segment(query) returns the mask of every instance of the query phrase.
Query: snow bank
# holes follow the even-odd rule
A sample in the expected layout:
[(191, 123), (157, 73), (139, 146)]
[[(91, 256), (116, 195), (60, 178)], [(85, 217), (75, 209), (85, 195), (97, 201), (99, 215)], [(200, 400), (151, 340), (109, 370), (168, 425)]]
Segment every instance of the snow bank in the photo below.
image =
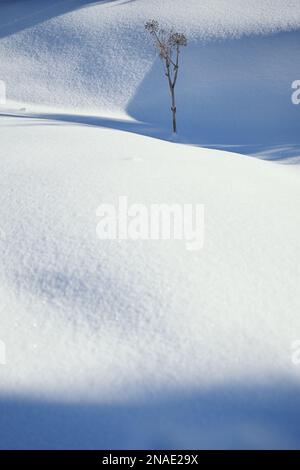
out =
[(152, 45), (144, 30), (145, 21), (152, 17), (186, 32), (190, 45), (182, 55), (182, 67), (178, 84), (178, 110), (179, 130), (185, 142), (224, 148), (234, 151), (271, 158), (300, 157), (300, 124), (298, 108), (291, 103), (291, 83), (298, 78), (300, 1), (265, 0), (237, 1), (195, 1), (167, 0), (111, 1), (93, 2), (87, 1), (41, 2), (34, 0), (25, 3), (20, 0), (11, 4), (7, 2), (1, 4), (0, 45), (1, 79), (6, 81), (8, 100), (30, 104), (54, 106), (66, 110), (110, 116), (123, 116), (127, 114), (140, 121), (145, 121), (166, 131), (169, 127), (169, 98), (160, 63), (156, 60)]
[[(270, 157), (299, 157), (299, 109), (290, 102), (291, 82), (298, 77), (300, 1), (208, 1), (151, 0), (90, 2), (82, 0), (47, 2), (19, 0), (0, 4), (0, 39), (1, 80), (6, 80), (9, 103), (1, 112), (0, 233), (0, 339), (5, 347), (6, 365), (0, 364), (0, 446), (4, 448), (104, 448), (299, 447), (299, 368), (291, 361), (292, 343), (300, 332), (298, 287), (299, 283), (300, 197), (299, 174), (292, 165), (278, 165), (224, 152), (171, 143), (148, 136), (168, 138), (169, 128), (166, 86), (142, 24), (151, 16), (172, 24), (187, 32), (191, 41), (184, 55), (178, 90), (180, 142), (219, 147)], [(96, 235), (96, 209), (103, 202), (116, 202), (120, 194), (140, 203), (192, 203), (205, 205), (205, 245), (201, 252), (189, 252), (181, 241), (100, 241)]]
[[(188, 394), (219, 394), (218, 389), (228, 386), (228, 393), (237, 394), (239, 387), (272, 387), (279, 380), (299, 384), (299, 371), (291, 361), (291, 344), (300, 329), (297, 289), (299, 276), (299, 187), (298, 174), (289, 168), (219, 152), (193, 148), (108, 129), (41, 120), (6, 118), (1, 127), (2, 156), (0, 217), (2, 230), (1, 251), (1, 336), (6, 343), (8, 365), (1, 367), (1, 394), (7, 406), (14, 400), (21, 414), (29, 408), (29, 414), (55, 403), (85, 403), (96, 408), (100, 413), (90, 433), (92, 446), (125, 446), (129, 438), (135, 445), (151, 446), (154, 438), (156, 445), (229, 445), (224, 430), (217, 440), (204, 438), (201, 419), (206, 419), (213, 428), (225, 418), (221, 411), (216, 417), (212, 410), (218, 404), (214, 400), (206, 415), (199, 405), (199, 398), (192, 399), (187, 416), (197, 435), (187, 444), (173, 406), (161, 411), (164, 431), (160, 442), (154, 426), (148, 435), (146, 403), (151, 407), (167, 393), (177, 402), (176, 394), (189, 401)], [(117, 202), (119, 195), (127, 195), (131, 202), (201, 203), (205, 205), (205, 246), (201, 252), (189, 252), (182, 241), (101, 241), (96, 238), (97, 208), (101, 202)], [(266, 404), (265, 412), (257, 415), (257, 444), (296, 446), (296, 435), (286, 434), (280, 418), (272, 424), (273, 408)], [(109, 439), (101, 421), (106, 410), (126, 406), (140, 409), (138, 439), (128, 416), (121, 425), (129, 428), (127, 437), (118, 434), (109, 413), (108, 423), (114, 429)], [(18, 433), (15, 415), (8, 411), (0, 416), (15, 423), (1, 445), (30, 446), (30, 439), (13, 440)], [(40, 423), (33, 431), (39, 446), (56, 446), (58, 440)], [(89, 446), (82, 434), (70, 440), (59, 433), (62, 445)], [(232, 403), (238, 427), (250, 426), (243, 404), (241, 415)], [(260, 407), (263, 393), (248, 399), (251, 407)], [(252, 446), (248, 432), (246, 438), (235, 440), (235, 445)], [(276, 394), (280, 409), (285, 401), (279, 387)], [(179, 429), (174, 440), (167, 427), (176, 425)], [(22, 404), (22, 396), (31, 400)]]
[[(300, 28), (300, 1), (229, 1), (190, 0), (186, 2), (179, 0), (167, 0), (112, 1), (92, 2), (86, 1), (42, 2), (34, 0), (23, 2), (19, 0), (11, 5), (1, 4), (1, 47), (2, 79), (7, 80), (9, 97), (16, 100), (51, 104), (71, 107), (75, 106), (87, 109), (102, 110), (116, 108), (123, 109), (134, 94), (137, 86), (143, 79), (153, 63), (153, 54), (151, 45), (143, 29), (144, 21), (150, 17), (158, 18), (162, 23), (173, 25), (185, 31), (192, 42), (199, 43), (202, 39), (237, 37), (246, 34), (266, 34)], [(201, 76), (201, 67), (197, 76)]]

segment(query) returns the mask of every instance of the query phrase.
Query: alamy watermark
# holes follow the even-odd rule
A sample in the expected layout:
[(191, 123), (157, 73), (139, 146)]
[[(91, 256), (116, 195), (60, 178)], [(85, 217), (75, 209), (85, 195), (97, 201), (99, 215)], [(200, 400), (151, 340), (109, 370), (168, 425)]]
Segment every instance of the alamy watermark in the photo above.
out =
[(300, 80), (295, 80), (292, 84), (292, 88), (294, 91), (292, 94), (291, 99), (293, 104), (295, 105), (299, 105), (300, 103)]
[(0, 341), (0, 365), (6, 365), (6, 347), (5, 343), (1, 340)]
[(2, 80), (0, 80), (0, 105), (6, 103), (6, 85), (4, 81)]
[(127, 196), (120, 196), (117, 205), (105, 203), (100, 205), (95, 213), (100, 218), (96, 230), (98, 238), (104, 240), (183, 240), (187, 250), (199, 250), (203, 247), (204, 241), (204, 204), (152, 204), (148, 205), (137, 203), (129, 205)]

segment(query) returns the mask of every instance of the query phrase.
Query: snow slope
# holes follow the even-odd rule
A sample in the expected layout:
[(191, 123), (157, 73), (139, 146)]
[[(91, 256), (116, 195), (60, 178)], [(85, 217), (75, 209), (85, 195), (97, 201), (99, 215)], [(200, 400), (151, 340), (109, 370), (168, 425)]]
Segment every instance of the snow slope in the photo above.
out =
[[(191, 42), (184, 59), (197, 69), (182, 76), (181, 93), (194, 94), (196, 104), (204, 95), (198, 91), (199, 54), (206, 56), (207, 89), (216, 90), (217, 59), (222, 61), (222, 72), (235, 118), (226, 109), (226, 119), (215, 109), (219, 132), (210, 135), (215, 127), (187, 106), (182, 112), (182, 141), (199, 144), (244, 145), (284, 148), (298, 157), (297, 109), (282, 98), (296, 69), (292, 56), (298, 47), (299, 1), (232, 2), (218, 1), (189, 2), (189, 10), (182, 1), (162, 2), (151, 0), (92, 2), (81, 1), (49, 2), (29, 1), (2, 2), (0, 53), (3, 79), (7, 81), (9, 102), (2, 110), (0, 122), (0, 261), (0, 340), (5, 341), (7, 365), (0, 365), (0, 448), (299, 448), (300, 368), (292, 362), (292, 343), (300, 336), (299, 259), (300, 196), (299, 175), (295, 165), (280, 165), (226, 152), (167, 142), (156, 137), (167, 137), (167, 115), (164, 119), (162, 104), (155, 113), (153, 105), (163, 102), (159, 87), (160, 71), (142, 32), (143, 19), (155, 16), (183, 24), (190, 34)], [(205, 204), (205, 246), (200, 252), (189, 252), (182, 241), (101, 241), (96, 237), (97, 207), (103, 202), (116, 202), (120, 195), (128, 195), (129, 201), (143, 203), (190, 203)], [(257, 115), (250, 107), (248, 121), (239, 107), (246, 134), (232, 129), (238, 122), (238, 108), (234, 110), (235, 85), (246, 79), (251, 60), (258, 71), (252, 93), (261, 107)], [(264, 111), (273, 116), (267, 135), (261, 133)], [(265, 83), (272, 83), (271, 95), (279, 100), (273, 106)], [(253, 50), (245, 65), (239, 54)], [(269, 57), (274, 70), (265, 67), (265, 57)], [(198, 121), (206, 135), (199, 136)], [(270, 106), (263, 107), (262, 96)], [(183, 128), (189, 121), (191, 130)]]
[[(7, 365), (1, 368), (1, 447), (197, 447), (299, 447), (299, 369), (291, 361), (291, 343), (298, 338), (300, 329), (299, 312), (299, 175), (290, 168), (240, 157), (163, 142), (114, 130), (27, 119), (7, 118), (1, 124), (1, 141), (6, 151), (1, 158), (1, 226), (3, 235), (1, 245), (1, 335), (7, 346)], [(120, 194), (127, 195), (132, 202), (184, 202), (204, 203), (206, 212), (205, 247), (201, 252), (188, 252), (181, 241), (100, 242), (96, 236), (96, 209), (101, 202), (115, 202)]]
[(188, 34), (189, 46), (182, 55), (182, 67), (178, 84), (178, 117), (182, 141), (215, 147), (268, 158), (298, 158), (300, 143), (299, 109), (291, 103), (291, 83), (299, 77), (300, 32), (300, 0), (233, 0), (229, 2), (224, 0), (169, 0), (101, 1), (73, 0), (50, 2), (17, 0), (1, 6), (0, 34), (3, 38), (0, 43), (1, 79), (6, 81), (8, 98), (14, 101), (48, 105), (90, 114), (122, 116), (126, 113), (140, 121), (145, 121), (168, 132), (169, 128), (169, 97), (159, 61), (155, 59), (152, 45), (144, 30), (144, 22), (151, 17), (158, 18), (162, 24), (172, 25)]

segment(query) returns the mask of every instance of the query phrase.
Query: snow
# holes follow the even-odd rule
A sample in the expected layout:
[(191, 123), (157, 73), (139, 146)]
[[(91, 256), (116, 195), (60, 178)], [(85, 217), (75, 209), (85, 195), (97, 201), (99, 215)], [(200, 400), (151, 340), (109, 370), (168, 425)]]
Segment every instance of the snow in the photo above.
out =
[(214, 0), (189, 0), (187, 4), (181, 0), (155, 0), (90, 2), (86, 0), (76, 0), (56, 2), (24, 1), (19, 0), (1, 8), (0, 37), (1, 79), (7, 83), (7, 93), (10, 101), (61, 108), (62, 112), (93, 114), (111, 117), (118, 116), (123, 118), (127, 115), (139, 121), (145, 121), (166, 134), (169, 128), (168, 92), (158, 59), (156, 61), (151, 41), (144, 30), (145, 21), (152, 17), (158, 18), (162, 24), (173, 25), (187, 34), (190, 46), (183, 52), (177, 92), (179, 129), (184, 142), (258, 156), (263, 158), (299, 160), (300, 125), (298, 108), (291, 103), (291, 84), (299, 75), (298, 60), (299, 52), (300, 0), (247, 0)]
[[(8, 104), (1, 107), (0, 238), (0, 339), (6, 343), (6, 365), (0, 365), (0, 448), (299, 448), (299, 405), (300, 369), (292, 361), (292, 342), (300, 338), (299, 306), (300, 190), (298, 164), (281, 164), (228, 152), (225, 148), (269, 159), (283, 158), (284, 163), (296, 163), (299, 156), (299, 107), (291, 105), (291, 82), (297, 78), (296, 54), (299, 49), (300, 3), (296, 1), (201, 1), (164, 1), (49, 2), (19, 1), (1, 3), (0, 49), (1, 77), (7, 84)], [(96, 210), (101, 203), (115, 203), (122, 194), (134, 203), (189, 203), (205, 205), (205, 242), (202, 251), (187, 251), (183, 241), (98, 240)], [(169, 117), (164, 105), (167, 91), (142, 24), (148, 17), (156, 17), (187, 30), (192, 41), (182, 56), (183, 66), (179, 88), (180, 130), (178, 142), (170, 142)]]

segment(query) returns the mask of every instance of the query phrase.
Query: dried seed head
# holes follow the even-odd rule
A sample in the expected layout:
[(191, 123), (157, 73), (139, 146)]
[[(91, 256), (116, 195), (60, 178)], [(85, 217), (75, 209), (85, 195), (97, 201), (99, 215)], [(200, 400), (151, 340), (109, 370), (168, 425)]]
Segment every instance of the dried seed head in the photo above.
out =
[(151, 33), (152, 34), (157, 33), (159, 29), (159, 25), (158, 21), (154, 20), (148, 20), (145, 25), (145, 29)]
[(187, 46), (187, 39), (185, 35), (181, 33), (172, 33), (170, 36), (169, 41), (171, 45), (176, 46)]

